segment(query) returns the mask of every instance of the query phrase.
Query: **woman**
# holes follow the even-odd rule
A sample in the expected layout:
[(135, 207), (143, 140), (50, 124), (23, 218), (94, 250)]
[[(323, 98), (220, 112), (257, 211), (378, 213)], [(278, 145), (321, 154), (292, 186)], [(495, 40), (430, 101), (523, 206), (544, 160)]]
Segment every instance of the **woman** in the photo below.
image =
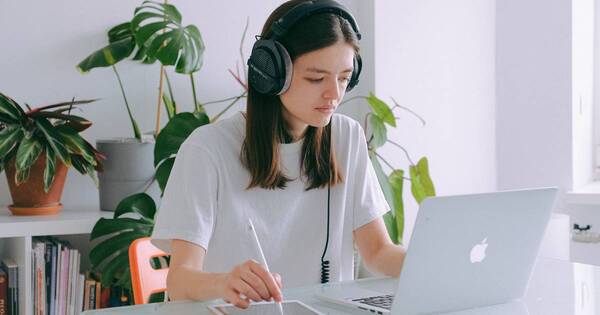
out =
[[(405, 251), (391, 242), (381, 216), (389, 210), (368, 157), (366, 142), (362, 128), (356, 121), (334, 112), (346, 92), (357, 83), (361, 67), (358, 42), (360, 34), (353, 17), (337, 2), (326, 0), (291, 0), (278, 7), (268, 19), (249, 59), (249, 87), (246, 113), (239, 113), (230, 118), (198, 128), (185, 142), (178, 153), (157, 217), (152, 237), (155, 244), (172, 254), (168, 279), (168, 291), (171, 299), (207, 300), (221, 298), (241, 308), (248, 308), (250, 301), (281, 300), (282, 281), (289, 287), (352, 279), (354, 241), (368, 267), (375, 272), (393, 276), (399, 276)], [(247, 228), (248, 219), (252, 220), (272, 274), (262, 264)]]

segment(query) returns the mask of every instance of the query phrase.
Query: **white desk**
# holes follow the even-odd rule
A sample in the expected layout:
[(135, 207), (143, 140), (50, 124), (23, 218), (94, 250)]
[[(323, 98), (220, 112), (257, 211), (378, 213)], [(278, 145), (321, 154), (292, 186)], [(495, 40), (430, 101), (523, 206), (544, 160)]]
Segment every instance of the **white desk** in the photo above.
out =
[[(523, 300), (529, 315), (600, 315), (600, 267), (548, 259), (539, 259), (534, 270), (527, 293)], [(174, 314), (189, 315), (210, 314), (207, 308), (212, 302), (181, 302), (159, 303), (135, 306), (113, 308), (86, 312), (85, 315), (134, 314)], [(313, 295), (323, 287), (317, 286), (287, 289), (283, 292), (286, 299), (296, 299), (304, 302), (327, 314), (373, 314), (320, 301)], [(370, 289), (381, 289), (392, 288), (397, 284), (397, 279), (387, 278), (363, 279), (356, 281), (328, 284), (330, 286), (341, 286), (345, 287), (358, 286)], [(490, 309), (461, 312), (461, 314), (507, 314), (502, 312), (494, 312)]]

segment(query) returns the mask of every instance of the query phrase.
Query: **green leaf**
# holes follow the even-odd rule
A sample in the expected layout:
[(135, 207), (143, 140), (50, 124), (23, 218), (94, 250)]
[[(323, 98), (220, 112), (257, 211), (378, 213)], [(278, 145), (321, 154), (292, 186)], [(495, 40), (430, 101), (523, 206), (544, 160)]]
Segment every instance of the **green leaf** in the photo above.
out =
[(61, 159), (66, 166), (71, 166), (71, 159), (65, 145), (65, 141), (62, 136), (49, 121), (45, 118), (38, 118), (34, 119), (35, 123), (45, 136), (47, 142), (51, 147), (56, 155)]
[(158, 183), (161, 190), (161, 195), (163, 194), (169, 177), (174, 164), (175, 159), (174, 157), (170, 157), (162, 162), (158, 168), (156, 172), (155, 177)]
[(180, 113), (168, 122), (166, 126), (162, 129), (157, 138), (154, 153), (154, 163), (156, 167), (163, 159), (169, 158), (177, 153), (181, 145), (194, 130), (203, 124), (203, 122), (190, 113)]
[(90, 261), (93, 267), (97, 267), (102, 264), (103, 261), (112, 256), (127, 251), (130, 244), (135, 240), (142, 237), (146, 237), (147, 235), (137, 232), (133, 231), (131, 232), (127, 232), (121, 233), (102, 241), (98, 244), (91, 250), (89, 255)]
[(200, 33), (196, 26), (190, 25), (185, 28), (185, 33), (186, 37), (191, 39), (183, 42), (184, 48), (183, 52), (180, 56), (175, 71), (179, 73), (190, 74), (199, 71), (203, 64), (203, 54), (205, 47)]
[(370, 144), (375, 149), (376, 149), (384, 145), (387, 141), (387, 130), (385, 126), (383, 121), (378, 116), (371, 114), (369, 117), (369, 124), (373, 132), (373, 139)]
[(398, 235), (399, 235), (397, 228), (396, 220), (393, 214), (393, 211), (388, 211), (388, 212), (384, 214), (383, 219), (390, 238), (394, 244), (398, 245), (400, 244)]
[(194, 110), (193, 115), (200, 121), (201, 125), (209, 124), (210, 123), (210, 119), (203, 105), (197, 105), (197, 108)]
[(199, 31), (195, 26), (191, 25), (184, 27), (181, 23), (181, 15), (178, 11), (175, 6), (171, 5), (148, 1), (145, 1), (140, 7), (136, 8), (134, 17), (131, 23), (135, 39), (138, 46), (146, 48), (145, 52), (148, 57), (157, 59), (164, 65), (175, 65), (175, 72), (189, 74), (198, 71), (202, 65), (202, 57), (205, 47)]
[(56, 171), (56, 156), (53, 150), (48, 146), (45, 151), (46, 151), (46, 164), (44, 172), (44, 191), (47, 193), (50, 189), (54, 180)]
[(393, 113), (391, 109), (385, 102), (378, 98), (371, 92), (367, 100), (374, 114), (386, 123), (392, 127), (396, 127), (396, 121)]
[(99, 181), (95, 171), (95, 167), (91, 164), (85, 164), (86, 172), (86, 173), (92, 180), (97, 188), (99, 188)]
[(115, 282), (115, 276), (118, 272), (123, 273), (129, 264), (129, 256), (128, 251), (122, 251), (119, 255), (108, 261), (105, 267), (101, 271), (101, 285), (104, 287), (108, 287)]
[(84, 160), (89, 164), (94, 166), (97, 162), (94, 152), (94, 149), (80, 136), (76, 130), (67, 125), (59, 125), (54, 128), (61, 134), (64, 141), (66, 147), (70, 154), (81, 155)]
[(156, 22), (149, 23), (139, 28), (136, 33), (136, 43), (139, 45), (143, 45), (147, 43), (149, 39), (157, 34), (157, 32), (161, 30), (167, 26), (169, 22), (163, 21), (158, 21)]
[(18, 186), (26, 182), (29, 176), (30, 168), (27, 168), (23, 170), (19, 170), (17, 169), (15, 173), (15, 182), (17, 186)]
[(119, 24), (110, 29), (107, 34), (108, 36), (109, 43), (113, 43), (126, 38), (132, 38), (133, 36), (131, 29), (131, 23), (129, 22), (125, 22), (120, 24)]
[(62, 102), (54, 104), (38, 107), (32, 110), (31, 113), (34, 113), (42, 111), (46, 111), (50, 109), (59, 108), (53, 112), (58, 112), (75, 108), (74, 106), (78, 105), (82, 105), (92, 103), (98, 100), (99, 99), (91, 99), (89, 100), (82, 100), (76, 101), (74, 100), (66, 102)]
[(87, 169), (85, 165), (87, 163), (83, 158), (82, 156), (78, 155), (72, 155), (71, 158), (71, 163), (74, 168), (81, 174), (84, 175), (87, 173)]
[(56, 119), (64, 121), (75, 130), (78, 132), (80, 132), (88, 128), (92, 125), (91, 121), (79, 116), (63, 114), (58, 112), (49, 112), (43, 111), (41, 112), (36, 112), (29, 115), (32, 117), (42, 117)]
[(7, 96), (1, 93), (0, 94), (0, 114), (4, 114), (13, 119), (19, 121), (25, 114), (23, 110), (14, 100)]
[(125, 232), (136, 231), (140, 233), (144, 233), (150, 235), (153, 225), (147, 221), (141, 219), (125, 218), (114, 218), (112, 219), (100, 218), (94, 226), (90, 235), (90, 241), (101, 237), (116, 233), (121, 233)]
[(4, 113), (0, 113), (0, 123), (7, 125), (17, 124), (19, 121), (15, 119), (11, 118), (12, 117)]
[(426, 157), (422, 157), (416, 165), (411, 165), (409, 170), (411, 179), (411, 190), (414, 197), (418, 204), (419, 204), (427, 197), (435, 196), (435, 191), (434, 186), (429, 174), (428, 162)]
[(372, 150), (369, 154), (370, 159), (378, 180), (379, 184), (382, 189), (385, 198), (387, 202), (390, 207), (395, 208), (394, 203), (393, 193), (387, 176), (384, 172), (379, 162), (377, 157)]
[(138, 213), (144, 218), (149, 220), (153, 220), (156, 210), (156, 206), (154, 200), (150, 196), (145, 193), (139, 193), (127, 197), (118, 204), (114, 214), (114, 218), (117, 218), (124, 214), (129, 213)]
[(21, 171), (21, 172), (30, 167), (35, 163), (43, 149), (42, 144), (38, 140), (33, 137), (29, 138), (25, 137), (22, 140), (17, 150), (16, 160), (15, 165), (17, 170)]
[(404, 171), (400, 169), (392, 171), (392, 172), (389, 176), (389, 181), (392, 191), (394, 201), (392, 205), (394, 213), (394, 216), (397, 234), (397, 239), (393, 241), (397, 244), (402, 244), (402, 240), (404, 229), (404, 212), (403, 193)]
[(81, 72), (87, 72), (94, 68), (111, 66), (130, 56), (135, 47), (135, 43), (132, 38), (125, 38), (118, 41), (111, 43), (103, 48), (91, 54), (78, 64), (77, 67)]
[(0, 131), (0, 159), (5, 160), (10, 151), (17, 146), (19, 139), (23, 138), (23, 134), (22, 129), (18, 126), (10, 126), (5, 128)]

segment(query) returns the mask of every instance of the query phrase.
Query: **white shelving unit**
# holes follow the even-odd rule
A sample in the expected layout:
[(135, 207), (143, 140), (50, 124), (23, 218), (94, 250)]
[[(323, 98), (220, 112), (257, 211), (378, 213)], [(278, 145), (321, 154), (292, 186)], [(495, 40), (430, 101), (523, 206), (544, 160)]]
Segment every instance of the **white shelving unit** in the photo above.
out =
[(33, 315), (32, 300), (33, 302), (31, 282), (32, 284), (31, 266), (32, 236), (64, 235), (89, 234), (97, 221), (101, 218), (112, 218), (113, 213), (95, 210), (76, 209), (63, 209), (59, 214), (51, 216), (31, 216), (25, 217), (13, 216), (6, 207), (0, 207), (0, 259), (9, 257), (15, 260), (19, 268), (19, 307), (21, 315)]

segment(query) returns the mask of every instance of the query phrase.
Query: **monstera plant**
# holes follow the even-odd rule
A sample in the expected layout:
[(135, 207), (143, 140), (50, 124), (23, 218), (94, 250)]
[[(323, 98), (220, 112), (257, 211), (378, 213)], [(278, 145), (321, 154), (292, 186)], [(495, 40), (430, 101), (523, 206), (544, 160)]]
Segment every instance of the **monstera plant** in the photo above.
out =
[[(136, 140), (141, 140), (142, 136), (137, 123), (133, 116), (120, 75), (116, 68), (116, 64), (134, 54), (133, 60), (151, 64), (158, 60), (161, 64), (161, 81), (165, 72), (162, 66), (175, 66), (175, 72), (190, 75), (194, 100), (197, 105), (193, 74), (201, 69), (203, 61), (203, 54), (205, 47), (200, 33), (197, 27), (193, 25), (183, 26), (182, 21), (182, 16), (175, 6), (165, 3), (150, 1), (144, 1), (141, 6), (136, 8), (132, 20), (115, 26), (108, 31), (108, 45), (92, 53), (78, 64), (77, 68), (84, 73), (98, 67), (111, 67), (117, 79)], [(169, 86), (171, 98), (166, 102), (168, 113), (173, 114), (173, 98), (172, 91)]]

